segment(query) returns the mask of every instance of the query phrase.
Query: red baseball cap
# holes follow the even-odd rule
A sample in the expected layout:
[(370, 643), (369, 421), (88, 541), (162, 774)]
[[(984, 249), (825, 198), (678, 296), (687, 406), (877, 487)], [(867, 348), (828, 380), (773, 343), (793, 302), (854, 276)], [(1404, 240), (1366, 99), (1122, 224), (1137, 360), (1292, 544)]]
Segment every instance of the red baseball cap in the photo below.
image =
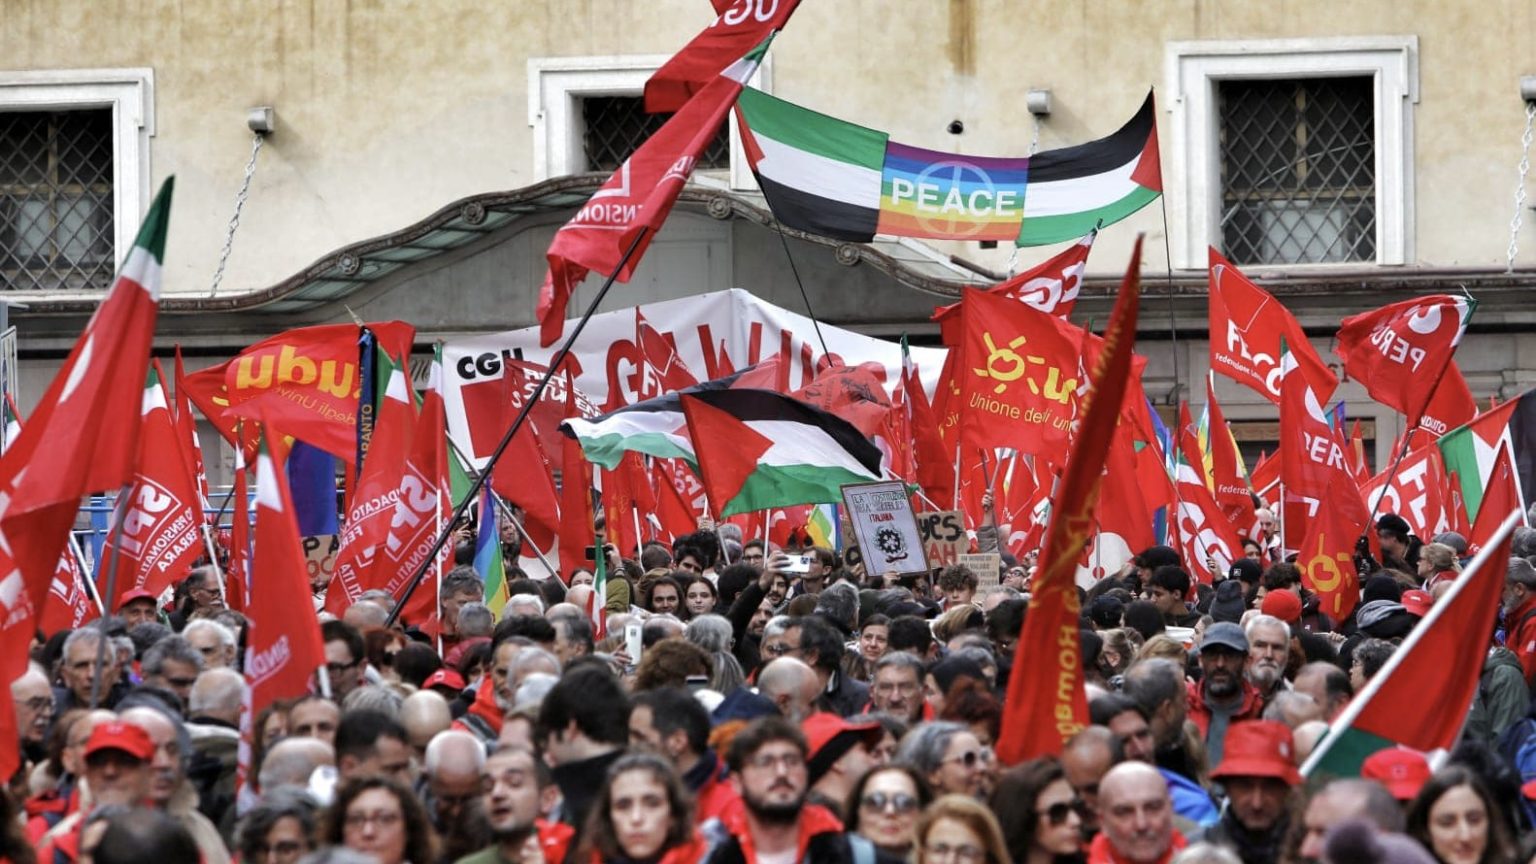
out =
[(877, 746), (883, 736), (883, 730), (878, 721), (853, 723), (831, 712), (820, 712), (807, 717), (802, 724), (809, 750), (808, 771), (812, 785), (819, 780), (834, 763), (862, 740), (870, 748)]
[(1261, 612), (1279, 619), (1289, 624), (1294, 624), (1299, 621), (1303, 610), (1303, 605), (1297, 594), (1289, 589), (1277, 589), (1266, 593), (1261, 604)]
[(1427, 615), (1434, 602), (1432, 595), (1428, 592), (1421, 589), (1411, 589), (1403, 592), (1401, 601), (1407, 612), (1422, 618)]
[(1393, 797), (1401, 801), (1413, 800), (1431, 776), (1432, 772), (1425, 756), (1417, 751), (1399, 747), (1392, 747), (1375, 752), (1365, 760), (1361, 769), (1361, 777), (1378, 781), (1386, 788)]
[(141, 726), (117, 720), (95, 725), (85, 745), (84, 755), (88, 757), (97, 752), (109, 750), (117, 750), (125, 752), (144, 762), (150, 761), (154, 755), (156, 747), (149, 735)]
[(141, 588), (135, 588), (124, 592), (119, 599), (114, 611), (119, 611), (129, 604), (137, 600), (144, 599), (150, 600), (152, 604), (157, 604), (157, 599), (155, 595)]
[(428, 688), (439, 686), (456, 691), (464, 690), (465, 684), (464, 678), (456, 671), (445, 667), (433, 672), (423, 683), (423, 688)]
[(1212, 779), (1237, 776), (1278, 778), (1293, 786), (1303, 782), (1295, 761), (1296, 752), (1291, 729), (1284, 724), (1274, 721), (1255, 720), (1239, 722), (1231, 725), (1226, 734), (1222, 762), (1209, 774)]

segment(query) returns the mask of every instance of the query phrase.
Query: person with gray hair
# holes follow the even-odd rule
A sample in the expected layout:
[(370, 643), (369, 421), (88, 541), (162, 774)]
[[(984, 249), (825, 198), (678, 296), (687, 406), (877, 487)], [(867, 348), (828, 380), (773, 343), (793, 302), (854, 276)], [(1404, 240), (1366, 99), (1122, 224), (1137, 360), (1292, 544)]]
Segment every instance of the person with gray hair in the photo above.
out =
[(423, 800), (434, 828), (444, 841), (443, 860), (455, 861), (484, 846), (489, 841), (489, 827), (479, 806), (479, 794), (481, 790), (481, 772), (487, 760), (486, 748), (479, 738), (469, 732), (450, 730), (436, 735), (426, 748), (424, 759), (425, 793)]
[(939, 721), (917, 725), (903, 737), (893, 758), (893, 763), (909, 765), (927, 780), (937, 794), (959, 794), (985, 800), (996, 780), (992, 750), (984, 746), (968, 726), (957, 722)]
[(381, 712), (393, 719), (398, 720), (404, 697), (398, 692), (386, 685), (371, 684), (359, 687), (348, 693), (341, 703), (343, 713), (359, 710), (369, 710)]
[(1324, 860), (1324, 844), (1329, 831), (1335, 825), (1348, 819), (1367, 819), (1381, 832), (1400, 833), (1405, 830), (1406, 820), (1402, 805), (1377, 781), (1358, 778), (1333, 780), (1314, 794), (1303, 811), (1301, 840), (1297, 856), (1297, 861), (1313, 864)]
[[(60, 716), (70, 708), (87, 708), (91, 706), (92, 689), (103, 633), (92, 624), (74, 631), (65, 639), (59, 661), (58, 675), (63, 685), (54, 689), (55, 715)], [(129, 692), (129, 684), (121, 679), (121, 667), (108, 639), (101, 676), (101, 690), (99, 707), (111, 709)]]
[[(216, 724), (233, 729), (237, 728), (246, 691), (244, 676), (232, 669), (217, 668), (208, 670), (199, 675), (191, 688), (187, 703), (189, 722), (195, 724)], [(198, 737), (195, 731), (193, 737)]]
[(1511, 557), (1507, 563), (1506, 580), (1502, 604), (1507, 635), (1505, 641), (1506, 646), (1515, 653), (1520, 662), (1528, 686), (1536, 686), (1536, 568), (1527, 558)]
[(1276, 616), (1260, 614), (1249, 619), (1243, 627), (1249, 646), (1244, 674), (1248, 681), (1256, 687), (1264, 699), (1269, 700), (1286, 688), (1284, 675), (1289, 661), (1291, 641), (1291, 631), (1289, 625)]
[(1323, 709), (1311, 695), (1293, 690), (1281, 690), (1275, 694), (1262, 713), (1261, 719), (1283, 723), (1294, 731), (1304, 723), (1323, 719)]
[(129, 628), (128, 635), (135, 645), (135, 657), (141, 661), (148, 649), (166, 637), (172, 635), (173, 631), (167, 626), (156, 621), (147, 621)]
[(293, 788), (281, 788), (266, 795), (241, 818), (236, 835), (236, 844), (242, 862), (263, 862), (272, 860), (269, 855), (280, 861), (292, 860), (313, 850), (313, 838), (316, 825), (317, 805), (307, 794)]
[(719, 614), (702, 614), (691, 619), (684, 628), (684, 639), (711, 653), (713, 668), (709, 688), (723, 694), (729, 694), (745, 683), (745, 673), (732, 651), (734, 644), (733, 628), (729, 620)]
[(1124, 672), (1122, 692), (1139, 703), (1147, 714), (1154, 740), (1156, 764), (1196, 781), (1199, 771), (1196, 761), (1185, 747), (1183, 733), (1188, 710), (1188, 700), (1184, 672), (1175, 661), (1164, 659), (1146, 659), (1134, 663)]
[(910, 724), (922, 722), (924, 711), (923, 681), (927, 669), (916, 655), (902, 651), (892, 651), (885, 654), (877, 661), (872, 671), (869, 691), (872, 706), (876, 712), (888, 714)]
[(191, 690), (205, 666), (203, 655), (196, 650), (184, 636), (172, 635), (161, 640), (147, 650), (141, 663), (141, 676), (144, 684), (174, 693), (181, 701), (182, 706), (186, 706)]
[(503, 618), (522, 616), (543, 617), (545, 607), (543, 599), (536, 594), (517, 594), (509, 598), (503, 611)]
[(824, 588), (818, 596), (813, 614), (819, 615), (836, 624), (846, 639), (857, 630), (860, 603), (857, 588), (846, 582), (838, 582)]
[(559, 676), (543, 672), (535, 672), (525, 676), (522, 682), (513, 693), (513, 703), (516, 709), (530, 708), (536, 712), (541, 705), (543, 700), (559, 680)]
[(335, 766), (334, 750), (329, 744), (317, 738), (305, 737), (290, 737), (279, 741), (266, 752), (257, 775), (257, 786), (263, 798), (284, 789), (301, 792), (308, 788), (311, 776), (320, 766)]
[(813, 705), (821, 693), (819, 680), (814, 670), (802, 661), (792, 657), (781, 657), (764, 665), (758, 677), (758, 688), (761, 695), (771, 700), (782, 715), (793, 723), (799, 724), (814, 711)]
[(203, 657), (205, 667), (234, 667), (236, 658), (237, 642), (236, 634), (223, 624), (208, 619), (199, 619), (191, 622), (182, 630), (182, 635)]
[(480, 637), (491, 638), (496, 623), (494, 613), (484, 603), (476, 602), (464, 603), (460, 608), (458, 620), (458, 631), (461, 638), (466, 639)]

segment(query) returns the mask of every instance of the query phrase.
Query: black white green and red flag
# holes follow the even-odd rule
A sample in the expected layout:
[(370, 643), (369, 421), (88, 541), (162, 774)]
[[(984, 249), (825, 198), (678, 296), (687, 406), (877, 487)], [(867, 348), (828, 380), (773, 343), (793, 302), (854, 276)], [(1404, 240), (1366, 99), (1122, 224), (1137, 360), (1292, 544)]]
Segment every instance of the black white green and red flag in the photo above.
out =
[(1022, 157), (981, 157), (924, 149), (890, 141), (887, 134), (828, 116), (748, 88), (738, 98), (737, 115), (747, 159), (777, 220), (798, 230), (853, 242), (869, 242), (876, 234), (954, 240), (1004, 241), (1027, 247), (1070, 241), (1125, 218), (1157, 198), (1162, 188), (1153, 96), (1150, 92), (1133, 118), (1113, 134), (1084, 144)]
[(679, 397), (710, 504), (720, 519), (736, 514), (798, 504), (841, 501), (841, 485), (881, 479), (881, 451), (848, 421), (787, 395), (765, 390), (731, 389), (682, 393)]
[(1480, 414), (1467, 424), (1444, 435), (1437, 443), (1443, 457), (1446, 471), (1459, 480), (1458, 489), (1470, 523), (1479, 517), (1482, 501), (1490, 484), (1494, 465), (1500, 449), (1506, 447), (1513, 456), (1514, 479), (1523, 505), (1529, 507), (1536, 496), (1536, 389), (1524, 393)]

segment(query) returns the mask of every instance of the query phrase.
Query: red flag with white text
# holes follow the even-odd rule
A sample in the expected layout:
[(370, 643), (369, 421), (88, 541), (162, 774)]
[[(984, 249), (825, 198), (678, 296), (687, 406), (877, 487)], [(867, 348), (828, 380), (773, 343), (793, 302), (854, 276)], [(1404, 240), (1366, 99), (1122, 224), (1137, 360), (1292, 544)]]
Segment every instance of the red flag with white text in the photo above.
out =
[[(376, 553), (377, 581), (399, 600), (415, 574), (426, 561), (437, 533), (453, 510), (448, 467), (447, 436), (443, 390), (443, 370), (440, 356), (435, 356), (429, 374), (428, 384), (414, 428), (399, 485), (399, 492), (383, 544)], [(437, 612), (437, 576), (445, 575), (452, 562), (454, 543), (443, 544), (420, 586), (414, 591), (402, 612), (401, 619), (419, 625)]]
[(662, 113), (679, 111), (720, 73), (772, 33), (782, 29), (799, 4), (799, 0), (714, 0), (717, 17), (649, 78), (644, 87), (644, 105), (647, 113)]
[[(990, 286), (970, 286), (987, 293), (1010, 298), (1043, 312), (1066, 320), (1070, 318), (1079, 294), (1088, 256), (1096, 236), (1095, 232), (1087, 235), (1072, 246), (1029, 270)], [(942, 342), (946, 345), (958, 345), (960, 338), (960, 303), (936, 308), (930, 319), (940, 324)]]
[(1280, 386), (1281, 341), (1285, 342), (1319, 402), (1327, 402), (1337, 386), (1337, 378), (1311, 346), (1295, 317), (1273, 297), (1246, 277), (1212, 247), (1209, 251), (1209, 336), (1211, 369), (1249, 387), (1278, 405), (1281, 401)]
[(1485, 487), (1476, 520), (1472, 524), (1468, 537), (1468, 556), (1474, 555), (1493, 538), (1501, 524), (1510, 513), (1523, 510), (1524, 506), (1516, 483), (1508, 443), (1501, 442), (1497, 456)]
[(1406, 415), (1410, 427), (1418, 424), (1452, 358), (1476, 303), (1468, 298), (1449, 295), (1434, 295), (1408, 300), (1346, 318), (1338, 332), (1335, 352), (1343, 361), (1346, 374), (1362, 383), (1373, 399)]

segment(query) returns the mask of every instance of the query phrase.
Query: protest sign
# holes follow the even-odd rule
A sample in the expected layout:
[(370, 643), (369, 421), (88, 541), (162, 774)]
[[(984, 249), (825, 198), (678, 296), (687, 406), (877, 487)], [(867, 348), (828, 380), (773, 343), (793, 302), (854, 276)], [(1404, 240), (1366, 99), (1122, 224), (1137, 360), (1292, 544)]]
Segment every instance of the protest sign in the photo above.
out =
[(859, 548), (866, 551), (863, 558), (866, 573), (882, 574), (892, 572), (902, 574), (927, 572), (923, 541), (905, 484), (899, 481), (850, 484), (841, 487), (846, 513)]

